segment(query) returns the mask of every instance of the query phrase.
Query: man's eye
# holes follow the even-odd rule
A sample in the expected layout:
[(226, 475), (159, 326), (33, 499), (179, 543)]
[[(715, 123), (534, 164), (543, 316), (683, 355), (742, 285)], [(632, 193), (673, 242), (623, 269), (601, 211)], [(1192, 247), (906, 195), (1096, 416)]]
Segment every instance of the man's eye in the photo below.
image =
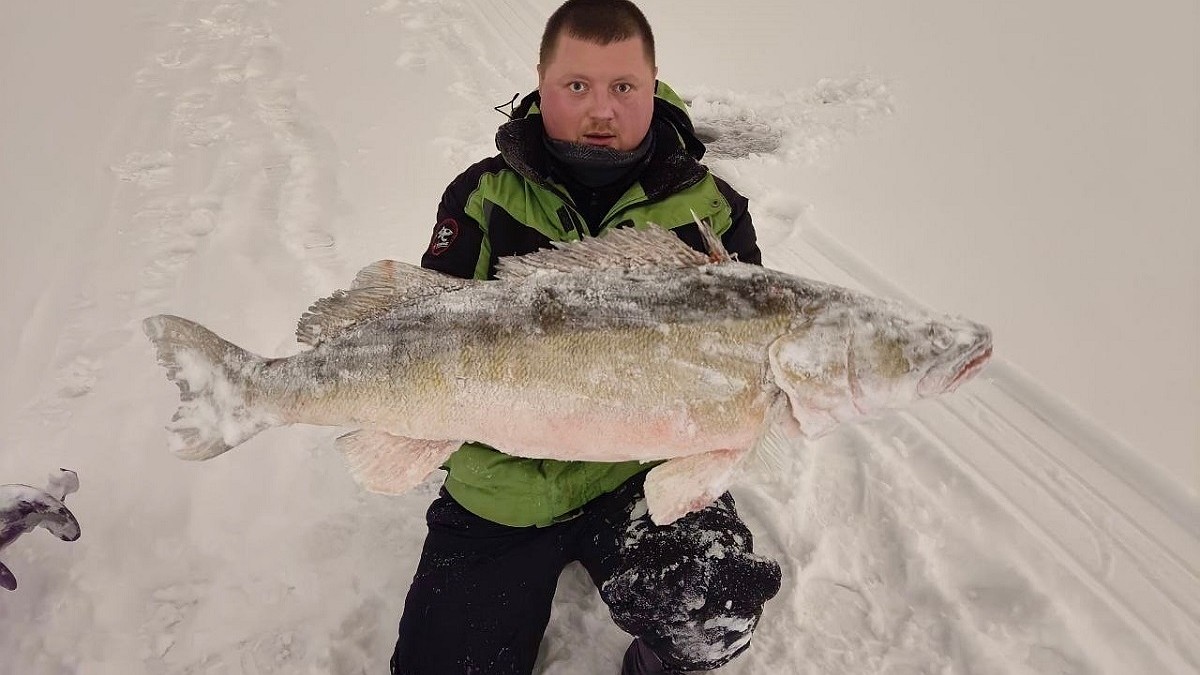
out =
[(581, 93), (585, 91), (587, 87), (584, 83), (577, 81), (568, 84), (569, 90), (574, 93)]
[(619, 83), (613, 88), (618, 92), (616, 93), (625, 94), (630, 93), (633, 89), (632, 85), (628, 83)]

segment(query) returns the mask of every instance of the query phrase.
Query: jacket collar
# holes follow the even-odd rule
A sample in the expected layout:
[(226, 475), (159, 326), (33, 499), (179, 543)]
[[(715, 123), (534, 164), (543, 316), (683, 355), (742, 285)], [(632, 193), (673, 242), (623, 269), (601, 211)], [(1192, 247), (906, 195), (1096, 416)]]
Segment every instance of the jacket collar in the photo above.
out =
[[(661, 98), (656, 98), (652, 127), (655, 138), (654, 148), (638, 180), (650, 201), (655, 201), (695, 185), (707, 175), (707, 169), (698, 162), (704, 151), (704, 146), (696, 137), (690, 120), (685, 112)], [(549, 176), (549, 154), (543, 142), (544, 129), (537, 105), (541, 99), (536, 90), (525, 97), (514, 110), (513, 119), (497, 129), (496, 144), (503, 158), (512, 169), (528, 180), (545, 188), (552, 188)]]

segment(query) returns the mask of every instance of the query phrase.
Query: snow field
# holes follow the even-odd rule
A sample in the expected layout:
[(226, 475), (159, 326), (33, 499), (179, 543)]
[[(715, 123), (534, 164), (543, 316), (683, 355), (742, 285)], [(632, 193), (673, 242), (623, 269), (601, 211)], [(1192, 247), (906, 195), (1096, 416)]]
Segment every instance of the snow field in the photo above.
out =
[[(211, 463), (188, 464), (168, 455), (162, 428), (178, 404), (140, 329), (144, 316), (167, 311), (194, 319), (259, 354), (292, 354), (294, 321), (312, 300), (347, 284), (359, 267), (381, 256), (413, 261), (425, 247), (439, 190), (464, 166), (493, 151), (494, 106), (534, 86), (532, 48), (553, 2), (473, 3), (393, 0), (333, 4), (198, 0), (163, 4), (126, 0), (113, 8), (141, 49), (135, 69), (113, 58), (129, 88), (115, 104), (101, 91), (80, 105), (104, 102), (116, 121), (103, 149), (68, 157), (95, 177), (76, 183), (78, 199), (102, 205), (102, 214), (79, 219), (48, 248), (23, 246), (37, 293), (12, 301), (23, 323), (4, 332), (5, 409), (0, 410), (0, 481), (35, 484), (58, 465), (78, 471), (82, 488), (70, 499), (84, 536), (70, 545), (34, 532), (3, 552), (22, 587), (0, 601), (0, 671), (24, 673), (352, 673), (384, 671), (424, 531), (423, 516), (437, 481), (396, 499), (368, 495), (354, 484), (333, 449), (331, 429), (273, 429)], [(782, 561), (785, 588), (769, 605), (751, 649), (722, 673), (1192, 673), (1200, 669), (1197, 507), (1130, 461), (1131, 452), (1084, 423), (1000, 357), (992, 370), (948, 400), (841, 431), (749, 471), (733, 492), (761, 551)], [(812, 85), (763, 94), (706, 85), (701, 72), (663, 73), (694, 105), (698, 128), (712, 138), (711, 166), (751, 198), (768, 265), (885, 294), (897, 292), (820, 230), (812, 203), (770, 180), (771, 166), (817, 162), (864, 135), (882, 133), (898, 101), (883, 76), (835, 73)], [(570, 566), (562, 577), (538, 670), (544, 673), (613, 673), (628, 638), (615, 628), (581, 568)], [(30, 20), (70, 22), (70, 16), (33, 13)]]

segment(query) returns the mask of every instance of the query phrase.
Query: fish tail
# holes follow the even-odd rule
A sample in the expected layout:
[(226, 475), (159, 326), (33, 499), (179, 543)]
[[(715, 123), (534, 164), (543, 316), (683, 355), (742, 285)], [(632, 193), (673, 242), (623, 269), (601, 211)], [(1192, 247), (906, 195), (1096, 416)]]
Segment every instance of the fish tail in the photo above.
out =
[(182, 459), (203, 460), (222, 454), (263, 430), (279, 423), (270, 413), (253, 404), (249, 395), (255, 391), (255, 377), (267, 360), (234, 345), (197, 323), (172, 315), (157, 315), (144, 320), (143, 328), (155, 347), (158, 361), (167, 371), (168, 378), (179, 387), (181, 404), (167, 428), (170, 432), (170, 450)]

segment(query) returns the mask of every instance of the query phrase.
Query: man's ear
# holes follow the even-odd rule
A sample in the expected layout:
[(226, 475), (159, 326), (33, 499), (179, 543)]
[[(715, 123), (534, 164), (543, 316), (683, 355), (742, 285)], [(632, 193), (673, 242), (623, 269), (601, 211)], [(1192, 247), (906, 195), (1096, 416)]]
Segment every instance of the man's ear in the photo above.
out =
[(539, 86), (543, 82), (544, 76), (544, 69), (543, 64), (539, 63), (536, 68), (538, 74), (538, 78)]

